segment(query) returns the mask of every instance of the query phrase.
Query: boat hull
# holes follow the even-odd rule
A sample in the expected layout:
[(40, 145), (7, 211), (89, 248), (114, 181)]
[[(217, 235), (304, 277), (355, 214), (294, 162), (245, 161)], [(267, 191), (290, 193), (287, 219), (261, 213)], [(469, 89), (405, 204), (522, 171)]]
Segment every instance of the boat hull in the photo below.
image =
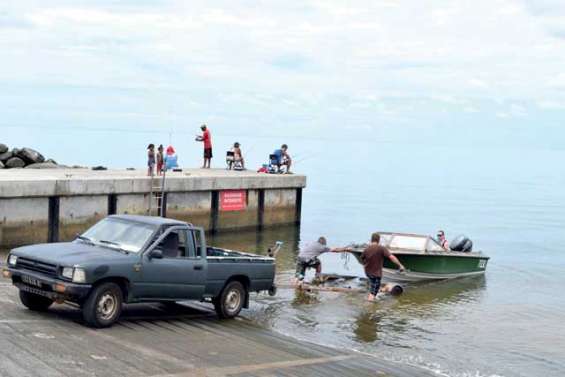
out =
[(484, 275), (489, 258), (483, 255), (476, 255), (464, 254), (455, 255), (452, 253), (447, 254), (393, 253), (407, 269), (404, 273), (399, 273), (397, 267), (390, 260), (385, 259), (383, 269), (383, 276), (388, 279), (398, 281), (412, 281), (449, 279), (469, 276)]

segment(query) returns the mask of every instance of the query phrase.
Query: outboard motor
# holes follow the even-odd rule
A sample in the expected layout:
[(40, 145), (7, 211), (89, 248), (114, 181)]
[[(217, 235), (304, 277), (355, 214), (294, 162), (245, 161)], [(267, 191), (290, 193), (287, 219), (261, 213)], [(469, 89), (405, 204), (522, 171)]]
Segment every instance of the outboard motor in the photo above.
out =
[(473, 243), (469, 238), (464, 235), (459, 235), (452, 240), (450, 244), (450, 248), (452, 251), (465, 252), (470, 252), (472, 251)]

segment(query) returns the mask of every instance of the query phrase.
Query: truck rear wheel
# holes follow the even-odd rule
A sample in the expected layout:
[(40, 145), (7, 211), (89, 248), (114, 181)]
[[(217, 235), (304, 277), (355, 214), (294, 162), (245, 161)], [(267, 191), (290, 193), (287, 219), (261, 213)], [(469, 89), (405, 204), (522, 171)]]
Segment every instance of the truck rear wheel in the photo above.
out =
[(121, 314), (123, 300), (122, 289), (116, 284), (111, 282), (107, 282), (94, 287), (82, 307), (83, 317), (86, 323), (91, 327), (100, 328), (108, 327), (115, 323)]
[(24, 306), (31, 310), (36, 311), (44, 311), (48, 309), (52, 304), (53, 300), (43, 296), (21, 290), (20, 289), (19, 294), (20, 300)]
[(242, 283), (238, 281), (230, 281), (224, 288), (219, 296), (214, 300), (214, 304), (216, 312), (220, 318), (231, 318), (235, 317), (240, 313), (245, 301), (247, 293)]

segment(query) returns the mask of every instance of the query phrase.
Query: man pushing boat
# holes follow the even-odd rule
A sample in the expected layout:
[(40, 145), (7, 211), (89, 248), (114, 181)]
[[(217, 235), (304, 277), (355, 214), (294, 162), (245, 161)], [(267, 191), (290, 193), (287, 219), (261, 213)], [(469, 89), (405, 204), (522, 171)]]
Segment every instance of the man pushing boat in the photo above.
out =
[(361, 261), (364, 265), (365, 273), (369, 281), (369, 292), (367, 298), (368, 301), (374, 301), (381, 285), (382, 273), (384, 258), (387, 257), (392, 262), (398, 266), (400, 271), (402, 272), (406, 269), (400, 262), (386, 247), (379, 245), (380, 237), (379, 233), (373, 233), (371, 237), (371, 242), (364, 250), (360, 257)]
[(322, 269), (321, 261), (317, 258), (322, 254), (328, 252), (349, 252), (352, 250), (348, 247), (332, 248), (327, 247), (327, 239), (322, 235), (316, 242), (309, 243), (300, 248), (299, 254), (297, 259), (296, 268), (296, 283), (300, 285), (304, 279), (307, 268), (314, 268), (316, 271), (315, 280), (319, 280)]

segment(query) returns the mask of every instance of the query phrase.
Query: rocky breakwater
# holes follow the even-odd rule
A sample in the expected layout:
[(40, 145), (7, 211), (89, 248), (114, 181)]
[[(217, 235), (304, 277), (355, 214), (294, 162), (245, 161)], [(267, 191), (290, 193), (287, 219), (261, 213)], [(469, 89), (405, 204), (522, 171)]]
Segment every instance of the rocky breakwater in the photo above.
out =
[(41, 153), (31, 148), (23, 147), (25, 148), (16, 148), (10, 149), (7, 145), (0, 143), (0, 169), (25, 168), (59, 168), (63, 166), (57, 164), (54, 160), (45, 158)]

